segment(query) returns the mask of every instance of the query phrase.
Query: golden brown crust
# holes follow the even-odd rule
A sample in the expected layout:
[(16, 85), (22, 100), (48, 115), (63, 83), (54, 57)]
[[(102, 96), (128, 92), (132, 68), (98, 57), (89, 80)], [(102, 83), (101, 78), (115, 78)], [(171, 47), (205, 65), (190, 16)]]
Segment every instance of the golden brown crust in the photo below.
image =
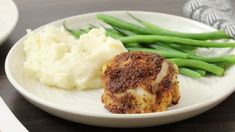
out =
[(178, 102), (180, 98), (179, 85), (178, 81), (172, 84), (171, 92), (172, 96), (172, 101), (170, 102), (174, 105), (178, 104)]
[[(104, 66), (102, 78), (105, 85), (104, 92), (102, 96), (102, 101), (105, 105), (105, 108), (111, 112), (116, 113), (144, 113), (161, 111), (165, 111), (169, 105), (173, 104), (177, 104), (180, 97), (179, 90), (178, 81), (176, 77), (178, 71), (177, 67), (173, 64), (169, 62), (164, 58), (157, 54), (140, 52), (126, 52), (128, 53), (123, 53), (115, 57), (111, 60)], [(157, 83), (157, 78), (163, 70), (163, 63), (166, 63), (166, 72), (161, 78), (160, 82)]]
[[(103, 99), (102, 101), (103, 103), (106, 96), (106, 99), (112, 100), (113, 101), (107, 104), (109, 105), (105, 105), (105, 108), (111, 112), (114, 113), (126, 113), (128, 111), (134, 111), (135, 107), (137, 104), (137, 102), (134, 96), (130, 94), (125, 94), (124, 96), (120, 97), (114, 96), (116, 95), (109, 93), (111, 92), (107, 92), (105, 96), (104, 94), (102, 98)], [(141, 112), (135, 111), (135, 113), (139, 113)]]
[(164, 58), (157, 54), (146, 53), (142, 52), (126, 52), (119, 55), (118, 55), (110, 61), (112, 63), (108, 63), (107, 68), (104, 73), (103, 76), (103, 81), (104, 79), (106, 84), (105, 84), (110, 92), (114, 93), (118, 92), (122, 92), (129, 88), (134, 88), (142, 85), (147, 86), (146, 88), (149, 92), (153, 92), (150, 84), (154, 81), (157, 75), (160, 71), (161, 70), (161, 66), (164, 60)]

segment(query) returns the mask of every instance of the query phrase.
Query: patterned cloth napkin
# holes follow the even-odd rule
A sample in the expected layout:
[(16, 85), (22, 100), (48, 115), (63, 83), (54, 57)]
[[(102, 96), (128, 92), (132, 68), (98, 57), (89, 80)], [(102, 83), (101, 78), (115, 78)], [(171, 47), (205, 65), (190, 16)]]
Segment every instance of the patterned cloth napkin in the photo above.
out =
[(185, 5), (184, 4), (183, 10), (186, 16), (192, 19), (202, 22), (218, 29), (223, 29), (226, 33), (230, 35), (235, 39), (235, 10), (232, 4), (235, 4), (231, 2), (235, 2), (234, 0), (230, 1), (232, 0), (188, 0)]

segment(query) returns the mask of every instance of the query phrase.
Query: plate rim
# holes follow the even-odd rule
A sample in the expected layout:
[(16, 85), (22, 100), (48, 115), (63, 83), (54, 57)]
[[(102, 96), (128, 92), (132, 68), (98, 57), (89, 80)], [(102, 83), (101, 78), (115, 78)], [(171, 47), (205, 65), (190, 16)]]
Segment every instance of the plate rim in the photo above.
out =
[[(6, 2), (8, 6), (12, 6), (13, 11), (12, 9), (11, 11), (12, 13), (10, 14), (14, 14), (14, 20), (10, 23), (11, 25), (9, 28), (5, 29), (4, 30), (2, 34), (2, 36), (0, 36), (0, 45), (4, 43), (4, 41), (8, 38), (15, 28), (18, 22), (19, 18), (19, 12), (18, 7), (17, 7), (15, 2), (12, 0), (1, 0), (0, 3), (2, 2)], [(2, 6), (4, 6), (3, 4)]]
[[(21, 41), (25, 39), (28, 35), (26, 34), (20, 39), (16, 42), (7, 55), (5, 62), (5, 71), (8, 79), (17, 91), (23, 96), (27, 99), (27, 98), (41, 105), (49, 108), (55, 110), (77, 115), (80, 115), (90, 117), (104, 118), (111, 119), (109, 118), (122, 119), (131, 119), (148, 118), (152, 118), (166, 116), (176, 115), (182, 113), (191, 112), (189, 111), (197, 110), (201, 108), (203, 108), (211, 104), (214, 104), (220, 101), (225, 99), (235, 91), (235, 86), (225, 91), (223, 95), (217, 97), (213, 96), (213, 97), (205, 101), (189, 106), (168, 111), (160, 112), (147, 113), (135, 114), (115, 114), (97, 113), (87, 112), (76, 110), (70, 108), (62, 107), (56, 104), (49, 102), (46, 101), (36, 96), (25, 89), (16, 82), (13, 77), (8, 66), (9, 62), (10, 55), (11, 55), (13, 50)], [(126, 10), (119, 10), (117, 11), (106, 11), (87, 13), (77, 15), (60, 19), (41, 26), (33, 30), (33, 32), (36, 32), (42, 28), (48, 25), (49, 25), (63, 21), (67, 19), (76, 19), (76, 17), (80, 17), (90, 15), (94, 15), (98, 13), (123, 13), (128, 11)], [(188, 21), (190, 21), (195, 24), (206, 27), (207, 28), (212, 30), (216, 30), (214, 28), (202, 23), (189, 19), (179, 16), (164, 13), (156, 12), (144, 11), (140, 11), (128, 10), (129, 12), (142, 13), (150, 13), (162, 15), (166, 15), (172, 17), (174, 17)]]

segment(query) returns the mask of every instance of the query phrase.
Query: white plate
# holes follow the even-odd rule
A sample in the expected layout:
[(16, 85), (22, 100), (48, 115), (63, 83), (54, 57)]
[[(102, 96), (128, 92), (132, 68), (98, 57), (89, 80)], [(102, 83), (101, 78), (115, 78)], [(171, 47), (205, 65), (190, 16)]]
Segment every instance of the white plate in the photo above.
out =
[(12, 0), (0, 0), (0, 44), (2, 44), (7, 38), (13, 30), (18, 20), (18, 12), (17, 8), (15, 4)]
[[(169, 108), (169, 110), (165, 112), (140, 114), (112, 114), (105, 110), (101, 102), (100, 97), (102, 93), (102, 89), (98, 89), (83, 91), (68, 91), (60, 89), (46, 87), (38, 81), (31, 78), (24, 73), (23, 66), (24, 59), (23, 46), (23, 42), (27, 36), (25, 36), (16, 43), (9, 53), (6, 60), (5, 67), (7, 77), (19, 93), (32, 103), (41, 109), (56, 116), (73, 121), (93, 125), (111, 127), (138, 127), (158, 125), (179, 121), (199, 114), (217, 105), (229, 96), (235, 89), (233, 80), (235, 73), (235, 65), (227, 70), (224, 77), (217, 77), (213, 76), (201, 79), (193, 79), (181, 76), (179, 76), (181, 97), (179, 104)], [(200, 23), (184, 18), (176, 16), (159, 13), (135, 11), (133, 14), (139, 17), (154, 23), (163, 27), (180, 31), (191, 32), (199, 32), (214, 31), (215, 29)], [(101, 23), (95, 17), (96, 13), (89, 14), (81, 15), (63, 19), (49, 24), (60, 26), (65, 19), (71, 27), (81, 27), (88, 24), (97, 24)], [(127, 16), (125, 11), (115, 11), (111, 12), (102, 12), (104, 13), (119, 17), (126, 20), (132, 20)], [(235, 50), (231, 49), (221, 49), (219, 50), (211, 49), (207, 51), (211, 54), (222, 54), (226, 53), (235, 54)], [(205, 54), (203, 49), (200, 53)], [(35, 32), (41, 29), (39, 27)]]

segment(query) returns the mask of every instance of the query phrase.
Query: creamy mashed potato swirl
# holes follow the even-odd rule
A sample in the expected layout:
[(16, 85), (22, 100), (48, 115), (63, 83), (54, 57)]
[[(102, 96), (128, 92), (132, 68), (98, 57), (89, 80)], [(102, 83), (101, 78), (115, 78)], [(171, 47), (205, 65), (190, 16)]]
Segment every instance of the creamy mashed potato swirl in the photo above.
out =
[(101, 73), (102, 66), (109, 60), (116, 55), (127, 51), (121, 42), (121, 41), (106, 36), (105, 30), (101, 28), (102, 29), (92, 29), (89, 33), (81, 35), (79, 40), (75, 38), (61, 27), (48, 26), (38, 32), (30, 32), (24, 43), (25, 60), (24, 67), (27, 73), (34, 77), (38, 79), (44, 84), (61, 88), (67, 89), (78, 88), (76, 89), (98, 88), (102, 87), (102, 82), (100, 77)]

